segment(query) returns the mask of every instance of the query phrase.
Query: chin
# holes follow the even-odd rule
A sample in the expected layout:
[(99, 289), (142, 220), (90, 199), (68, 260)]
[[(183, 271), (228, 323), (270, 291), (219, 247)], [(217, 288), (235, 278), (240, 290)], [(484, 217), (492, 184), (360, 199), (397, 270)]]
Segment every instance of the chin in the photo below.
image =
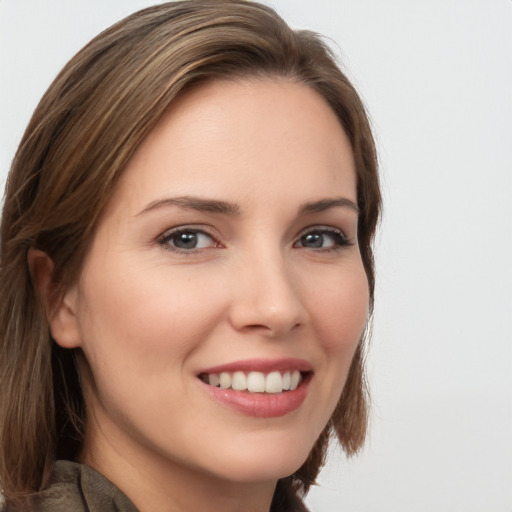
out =
[(311, 443), (307, 444), (302, 444), (290, 434), (288, 440), (281, 440), (277, 442), (265, 441), (246, 442), (246, 446), (224, 451), (224, 456), (216, 458), (214, 471), (220, 476), (228, 480), (241, 483), (276, 480), (289, 476), (299, 469), (304, 463), (310, 452), (312, 447)]

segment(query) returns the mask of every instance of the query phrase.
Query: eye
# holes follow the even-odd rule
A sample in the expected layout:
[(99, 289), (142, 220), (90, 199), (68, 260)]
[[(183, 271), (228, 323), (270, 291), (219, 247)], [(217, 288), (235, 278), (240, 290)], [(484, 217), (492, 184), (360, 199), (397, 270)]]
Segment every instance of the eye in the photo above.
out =
[(186, 228), (188, 229), (178, 229), (167, 233), (158, 241), (162, 245), (169, 246), (169, 248), (181, 251), (192, 251), (205, 248), (218, 246), (217, 242), (212, 237), (212, 236), (200, 230)]
[(346, 236), (341, 231), (334, 229), (320, 228), (316, 228), (306, 232), (301, 235), (295, 245), (297, 247), (302, 247), (312, 249), (336, 249), (350, 244)]

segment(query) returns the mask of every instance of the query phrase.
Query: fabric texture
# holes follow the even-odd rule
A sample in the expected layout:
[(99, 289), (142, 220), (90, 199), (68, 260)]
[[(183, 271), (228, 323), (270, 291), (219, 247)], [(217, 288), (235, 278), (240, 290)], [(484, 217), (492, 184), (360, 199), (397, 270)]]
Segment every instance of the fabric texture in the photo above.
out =
[[(36, 512), (139, 512), (129, 498), (112, 483), (99, 473), (88, 466), (69, 461), (57, 461), (51, 474), (51, 486), (35, 497), (34, 503), (30, 510)], [(5, 512), (18, 512), (18, 510), (8, 506)]]
[[(55, 463), (51, 476), (50, 486), (44, 491), (34, 496), (31, 504), (22, 508), (18, 508), (11, 505), (3, 505), (0, 500), (0, 512), (140, 512), (126, 495), (105, 477), (90, 467), (85, 465), (70, 461), (60, 460)], [(308, 512), (307, 508), (299, 498), (293, 494), (286, 494), (276, 501), (275, 496), (270, 511), (286, 512)]]

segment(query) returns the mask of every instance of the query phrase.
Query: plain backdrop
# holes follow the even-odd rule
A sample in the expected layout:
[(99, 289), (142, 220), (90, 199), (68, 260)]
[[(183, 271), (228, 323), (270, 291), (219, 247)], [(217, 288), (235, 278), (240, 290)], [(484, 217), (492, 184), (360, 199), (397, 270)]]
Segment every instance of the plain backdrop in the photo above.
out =
[[(378, 142), (386, 210), (377, 246), (378, 280), (374, 329), (368, 364), (373, 406), (369, 441), (361, 456), (348, 461), (334, 449), (319, 484), (308, 497), (309, 506), (316, 512), (512, 512), (512, 0), (314, 0), (276, 0), (270, 3), (295, 27), (312, 29), (328, 36), (369, 108)], [(157, 2), (145, 0), (0, 0), (0, 179), (4, 182), (16, 145), (40, 97), (65, 62), (100, 30), (135, 10)]]

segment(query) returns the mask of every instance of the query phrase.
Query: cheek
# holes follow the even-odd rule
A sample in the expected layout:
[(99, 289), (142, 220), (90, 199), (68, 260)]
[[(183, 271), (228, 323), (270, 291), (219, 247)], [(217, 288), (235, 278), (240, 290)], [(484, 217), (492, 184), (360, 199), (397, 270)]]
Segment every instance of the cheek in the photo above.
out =
[(313, 317), (313, 323), (325, 351), (333, 356), (337, 354), (344, 355), (353, 354), (361, 337), (367, 321), (369, 299), (368, 282), (362, 265), (354, 265), (328, 281), (324, 287), (312, 296), (310, 311)]
[[(82, 322), (83, 350), (91, 371), (87, 378), (93, 385), (89, 398), (91, 407), (115, 422), (121, 424), (125, 431), (153, 429), (155, 436), (169, 437), (169, 424), (176, 433), (185, 428), (172, 411), (181, 410), (193, 395), (191, 380), (182, 377), (191, 370), (187, 366), (192, 354), (199, 349), (217, 324), (222, 307), (219, 300), (215, 300), (215, 286), (199, 286), (203, 279), (189, 280), (186, 271), (178, 273), (160, 268), (143, 269), (132, 267), (129, 272), (126, 265), (118, 265), (116, 270), (91, 272), (84, 276)], [(202, 420), (201, 416), (193, 416), (193, 411), (188, 414), (199, 424)]]
[[(308, 307), (310, 318), (310, 324), (314, 334), (312, 338), (320, 354), (320, 362), (317, 366), (317, 378), (312, 381), (314, 401), (314, 413), (310, 415), (310, 442), (312, 446), (332, 416), (344, 388), (352, 361), (366, 324), (368, 312), (368, 283), (362, 264), (355, 260), (346, 263), (341, 267), (326, 269), (325, 274), (316, 276), (315, 292), (309, 294)], [(312, 290), (310, 281), (308, 288)]]
[(168, 370), (170, 365), (182, 360), (200, 344), (215, 326), (222, 309), (221, 301), (215, 294), (216, 286), (204, 286), (204, 281), (196, 272), (193, 280), (186, 270), (178, 273), (157, 267), (141, 269), (129, 264), (120, 264), (115, 268), (98, 271), (92, 271), (84, 276), (82, 288), (83, 303), (81, 324), (85, 353), (91, 364), (108, 360), (112, 366), (123, 366), (126, 371), (144, 373), (154, 376), (159, 368)]

